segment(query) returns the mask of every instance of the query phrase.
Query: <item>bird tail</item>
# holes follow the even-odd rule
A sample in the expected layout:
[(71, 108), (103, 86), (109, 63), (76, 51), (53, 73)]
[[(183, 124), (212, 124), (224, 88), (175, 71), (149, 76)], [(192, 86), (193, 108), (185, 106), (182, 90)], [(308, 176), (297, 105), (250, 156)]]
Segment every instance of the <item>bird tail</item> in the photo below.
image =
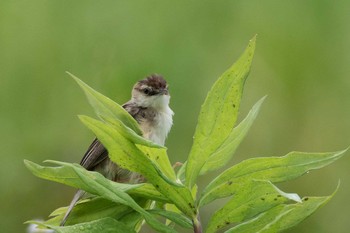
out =
[(68, 217), (70, 214), (72, 210), (76, 204), (81, 198), (85, 193), (86, 192), (82, 190), (78, 190), (74, 196), (69, 206), (67, 211), (64, 216), (60, 224), (60, 226), (64, 226), (66, 222)]

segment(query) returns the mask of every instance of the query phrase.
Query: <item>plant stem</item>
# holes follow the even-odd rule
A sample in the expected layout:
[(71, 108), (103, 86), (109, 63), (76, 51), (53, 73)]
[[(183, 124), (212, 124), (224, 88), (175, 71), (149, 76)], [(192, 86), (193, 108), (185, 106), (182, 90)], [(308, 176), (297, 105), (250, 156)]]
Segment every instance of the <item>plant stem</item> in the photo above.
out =
[(194, 233), (202, 233), (202, 228), (199, 215), (198, 215), (191, 221), (193, 221), (194, 231)]

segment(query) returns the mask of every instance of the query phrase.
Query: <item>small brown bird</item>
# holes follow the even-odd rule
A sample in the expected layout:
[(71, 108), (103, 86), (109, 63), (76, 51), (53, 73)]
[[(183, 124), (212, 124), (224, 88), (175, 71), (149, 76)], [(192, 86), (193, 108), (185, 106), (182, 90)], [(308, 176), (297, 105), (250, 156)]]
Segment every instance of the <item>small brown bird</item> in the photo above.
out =
[[(173, 123), (172, 117), (174, 113), (169, 106), (170, 97), (167, 83), (163, 77), (157, 74), (153, 74), (146, 78), (137, 82), (134, 86), (132, 92), (132, 98), (126, 103), (123, 106), (128, 112), (139, 124), (144, 137), (158, 144), (163, 145)], [(95, 139), (89, 147), (81, 161), (80, 165), (91, 171), (97, 171), (104, 175), (107, 178), (114, 181), (124, 183), (141, 183), (144, 179), (141, 175), (129, 171), (120, 167), (109, 159), (108, 152), (104, 146), (100, 143), (98, 139)], [(61, 223), (61, 227), (65, 224), (70, 213), (78, 200), (80, 200), (85, 193), (83, 190), (79, 190), (75, 195)]]

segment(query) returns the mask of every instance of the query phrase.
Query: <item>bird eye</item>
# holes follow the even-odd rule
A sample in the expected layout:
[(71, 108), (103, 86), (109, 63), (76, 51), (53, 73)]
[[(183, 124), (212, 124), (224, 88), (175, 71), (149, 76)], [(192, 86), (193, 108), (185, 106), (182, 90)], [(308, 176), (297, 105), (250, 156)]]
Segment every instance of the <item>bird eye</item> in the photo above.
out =
[(147, 88), (146, 87), (143, 91), (144, 94), (148, 95), (150, 92), (151, 91)]

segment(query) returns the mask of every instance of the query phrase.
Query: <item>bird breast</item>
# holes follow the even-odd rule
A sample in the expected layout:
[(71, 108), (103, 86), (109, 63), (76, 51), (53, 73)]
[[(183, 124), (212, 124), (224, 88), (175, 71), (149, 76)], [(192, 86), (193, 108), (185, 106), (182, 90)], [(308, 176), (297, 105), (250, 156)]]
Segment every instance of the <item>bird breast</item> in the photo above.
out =
[(156, 110), (152, 108), (147, 108), (143, 114), (143, 118), (140, 123), (141, 128), (143, 132), (143, 136), (148, 139), (160, 145), (164, 146), (165, 142), (165, 140), (170, 130), (173, 123), (172, 117), (174, 113), (173, 112), (169, 107), (160, 110)]

